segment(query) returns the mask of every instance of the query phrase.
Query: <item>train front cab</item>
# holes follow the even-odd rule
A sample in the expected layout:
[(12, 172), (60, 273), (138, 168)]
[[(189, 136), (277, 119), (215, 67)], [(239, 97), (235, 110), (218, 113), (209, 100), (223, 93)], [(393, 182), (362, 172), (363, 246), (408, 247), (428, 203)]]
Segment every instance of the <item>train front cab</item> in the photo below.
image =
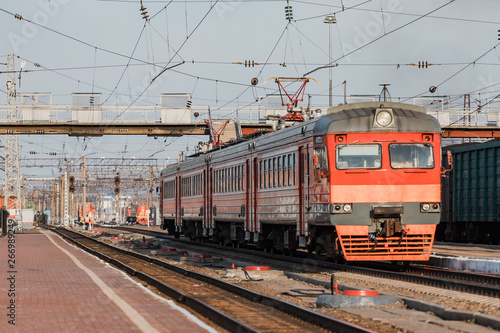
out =
[[(330, 221), (336, 227), (337, 240), (334, 246), (340, 246), (347, 261), (368, 261), (379, 260), (402, 261), (427, 261), (430, 255), (436, 227), (440, 218), (440, 140), (439, 123), (429, 116), (397, 109), (371, 109), (363, 119), (356, 117), (356, 125), (368, 130), (355, 132), (346, 132), (345, 129), (355, 128), (348, 118), (338, 122), (337, 127), (343, 131), (330, 128), (326, 138), (330, 168)], [(384, 113), (377, 120), (377, 114)]]

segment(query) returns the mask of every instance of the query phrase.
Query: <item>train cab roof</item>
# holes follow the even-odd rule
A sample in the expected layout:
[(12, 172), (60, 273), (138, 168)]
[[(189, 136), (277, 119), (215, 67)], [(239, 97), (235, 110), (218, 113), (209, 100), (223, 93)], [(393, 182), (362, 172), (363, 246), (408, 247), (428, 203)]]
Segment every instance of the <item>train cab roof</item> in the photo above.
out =
[(425, 108), (408, 104), (389, 102), (366, 102), (364, 103), (346, 104), (335, 107), (329, 108), (327, 115), (318, 118), (314, 127), (314, 135), (321, 135), (329, 133), (350, 132), (397, 132), (440, 132), (440, 126), (438, 120), (427, 114)]

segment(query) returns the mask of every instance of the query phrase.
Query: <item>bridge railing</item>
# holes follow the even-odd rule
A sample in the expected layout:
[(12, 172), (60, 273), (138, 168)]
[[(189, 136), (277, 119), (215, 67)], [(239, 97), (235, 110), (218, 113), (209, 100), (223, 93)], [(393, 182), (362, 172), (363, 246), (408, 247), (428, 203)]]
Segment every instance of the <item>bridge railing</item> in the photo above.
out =
[[(110, 105), (91, 107), (76, 107), (69, 105), (16, 105), (17, 122), (26, 123), (70, 123), (111, 124), (115, 123), (166, 124), (195, 123), (204, 122), (205, 119), (231, 119), (240, 123), (265, 123), (268, 116), (275, 115), (285, 116), (287, 110), (283, 108), (266, 108), (266, 106), (249, 106), (245, 107), (212, 109), (207, 106), (197, 106), (193, 105), (189, 108), (164, 108), (159, 105), (143, 106), (121, 106)], [(490, 100), (481, 108), (450, 108), (449, 98), (424, 98), (414, 99), (414, 104), (426, 107), (429, 114), (435, 117), (442, 126), (500, 126), (500, 99)], [(8, 106), (0, 104), (0, 122), (8, 122), (7, 117)], [(322, 114), (326, 113), (326, 107), (311, 107), (312, 110), (322, 109)]]

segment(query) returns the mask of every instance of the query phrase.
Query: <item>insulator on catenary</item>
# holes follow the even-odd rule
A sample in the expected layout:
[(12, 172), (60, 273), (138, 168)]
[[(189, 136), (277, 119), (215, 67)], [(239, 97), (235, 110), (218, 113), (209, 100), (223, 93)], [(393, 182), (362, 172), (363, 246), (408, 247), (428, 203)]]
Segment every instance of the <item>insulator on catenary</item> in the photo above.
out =
[(149, 16), (148, 13), (146, 9), (143, 5), (141, 5), (141, 9), (140, 9), (143, 19), (148, 20)]

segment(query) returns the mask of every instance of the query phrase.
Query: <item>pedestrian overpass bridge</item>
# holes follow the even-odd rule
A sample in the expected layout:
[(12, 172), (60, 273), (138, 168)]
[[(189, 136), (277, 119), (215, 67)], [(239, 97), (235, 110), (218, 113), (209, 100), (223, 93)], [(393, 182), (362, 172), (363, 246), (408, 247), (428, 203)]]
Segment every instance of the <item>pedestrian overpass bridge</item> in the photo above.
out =
[[(206, 120), (231, 120), (241, 125), (241, 134), (245, 135), (259, 130), (268, 131), (272, 130), (276, 123), (272, 119), (286, 114), (286, 108), (282, 107), (279, 95), (267, 96), (256, 105), (230, 108), (218, 108), (212, 111), (209, 106), (191, 105), (191, 94), (162, 94), (160, 105), (101, 105), (102, 94), (72, 94), (72, 103), (68, 105), (52, 105), (50, 93), (19, 93), (21, 103), (14, 106), (0, 105), (0, 134), (66, 134), (72, 136), (135, 135), (161, 136), (210, 135), (210, 130)], [(479, 109), (463, 108), (452, 108), (449, 97), (421, 97), (413, 100), (413, 104), (425, 107), (430, 115), (434, 116), (440, 123), (443, 129), (442, 136), (448, 138), (491, 138), (500, 137), (500, 99), (488, 101), (487, 106)], [(376, 101), (379, 96), (351, 96), (349, 102)], [(326, 114), (328, 106), (311, 106), (314, 116)], [(7, 114), (17, 114), (14, 119)]]

